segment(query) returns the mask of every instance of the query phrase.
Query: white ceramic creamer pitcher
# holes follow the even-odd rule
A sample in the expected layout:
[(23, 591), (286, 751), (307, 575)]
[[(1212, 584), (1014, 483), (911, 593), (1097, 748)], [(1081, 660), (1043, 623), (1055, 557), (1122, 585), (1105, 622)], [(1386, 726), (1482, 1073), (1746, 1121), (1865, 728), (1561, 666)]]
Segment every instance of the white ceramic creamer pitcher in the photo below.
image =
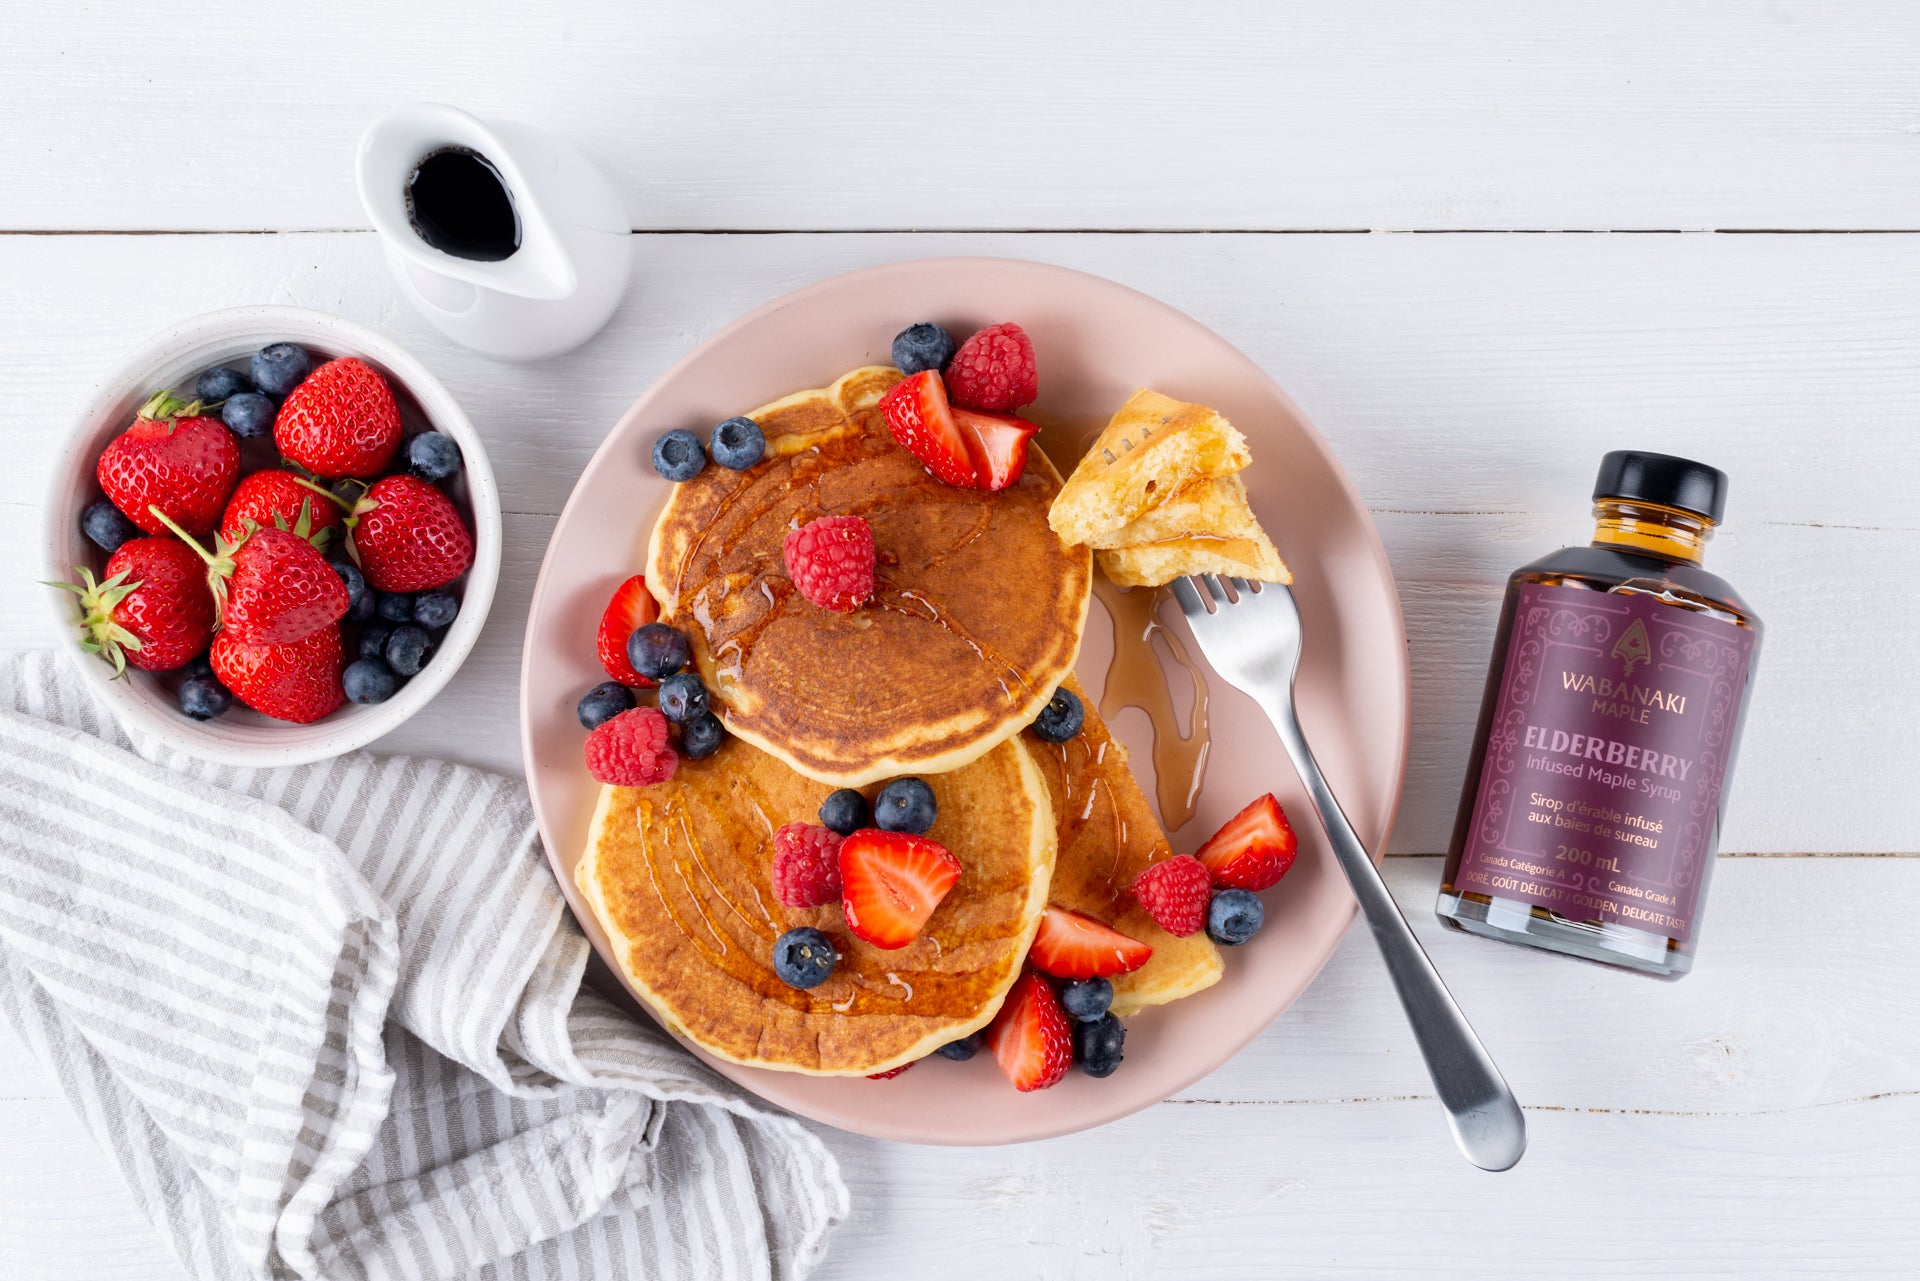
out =
[[(359, 195), (407, 297), (439, 330), (459, 342), (500, 359), (529, 360), (559, 354), (580, 345), (603, 326), (623, 297), (632, 266), (632, 240), (624, 204), (602, 174), (572, 146), (552, 134), (508, 121), (485, 122), (449, 106), (422, 103), (396, 108), (375, 121), (361, 138), (357, 162)], [(510, 199), (518, 241), (494, 261), (458, 256), (428, 243), (410, 203), (409, 188), (424, 159), (446, 150), (475, 153), (491, 167)]]

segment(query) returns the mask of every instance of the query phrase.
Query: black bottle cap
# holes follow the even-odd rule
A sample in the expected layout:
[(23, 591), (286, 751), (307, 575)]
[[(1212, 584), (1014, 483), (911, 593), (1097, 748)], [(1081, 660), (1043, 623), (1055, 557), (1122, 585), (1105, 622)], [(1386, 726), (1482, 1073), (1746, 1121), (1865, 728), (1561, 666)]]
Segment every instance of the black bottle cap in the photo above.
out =
[(1728, 478), (1721, 470), (1691, 460), (1658, 453), (1622, 450), (1608, 452), (1602, 459), (1593, 492), (1594, 500), (1609, 498), (1651, 503), (1694, 513), (1717, 525), (1724, 516)]

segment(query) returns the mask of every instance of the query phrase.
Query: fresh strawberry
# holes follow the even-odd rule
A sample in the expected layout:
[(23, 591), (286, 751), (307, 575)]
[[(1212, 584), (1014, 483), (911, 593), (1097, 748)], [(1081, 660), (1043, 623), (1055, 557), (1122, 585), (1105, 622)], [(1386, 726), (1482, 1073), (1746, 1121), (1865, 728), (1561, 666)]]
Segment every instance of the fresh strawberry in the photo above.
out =
[(875, 584), (876, 549), (872, 529), (861, 516), (823, 516), (787, 533), (782, 554), (789, 576), (803, 597), (817, 606), (836, 612), (851, 612), (872, 596)]
[(843, 909), (847, 926), (856, 936), (883, 949), (898, 949), (912, 942), (962, 873), (961, 863), (943, 846), (922, 836), (865, 827), (842, 840), (839, 853)]
[(878, 403), (884, 419), (895, 440), (922, 462), (937, 479), (957, 487), (972, 487), (975, 483), (974, 470), (963, 433), (954, 421), (940, 373), (932, 368), (905, 378), (890, 389)]
[(597, 653), (603, 668), (612, 679), (622, 684), (638, 688), (651, 687), (655, 682), (634, 670), (627, 656), (627, 641), (635, 630), (658, 619), (658, 604), (648, 590), (643, 575), (634, 575), (626, 580), (613, 594), (602, 616), (597, 636)]
[(1153, 948), (1087, 916), (1051, 905), (1044, 912), (1028, 957), (1039, 970), (1059, 978), (1079, 979), (1127, 973), (1142, 967), (1152, 955)]
[(313, 492), (293, 472), (266, 468), (243, 477), (228, 502), (220, 522), (220, 535), (237, 544), (247, 531), (248, 521), (261, 528), (276, 528), (291, 531), (324, 551), (344, 522), (339, 504)]
[(1029, 440), (1038, 430), (1038, 426), (1011, 414), (969, 410), (953, 407), (952, 415), (966, 445), (978, 488), (990, 491), (1003, 490), (1019, 480), (1026, 466)]
[(341, 677), (345, 662), (340, 628), (329, 625), (294, 643), (270, 645), (245, 644), (224, 630), (215, 635), (209, 656), (215, 676), (242, 702), (265, 715), (296, 723), (312, 723), (337, 709), (344, 701)]
[(380, 374), (360, 360), (349, 357), (330, 361), (313, 370), (283, 401), (274, 422), (274, 441), (282, 454), (321, 478), (374, 477), (387, 467), (401, 441), (401, 421), (394, 393)]
[(955, 405), (981, 410), (1007, 411), (1033, 403), (1037, 398), (1037, 365), (1032, 341), (1018, 324), (1002, 323), (978, 331), (962, 344), (945, 370), (947, 392)]
[(1029, 969), (1015, 982), (987, 1033), (986, 1042), (1006, 1077), (1022, 1092), (1049, 1088), (1064, 1078), (1073, 1061), (1071, 1023), (1051, 985), (1040, 975)]
[(451, 501), (434, 485), (410, 475), (393, 475), (373, 483), (354, 509), (350, 549), (372, 587), (383, 592), (417, 592), (447, 585), (467, 570), (474, 558), (474, 539)]
[(1298, 840), (1276, 798), (1270, 792), (1258, 798), (1228, 822), (1196, 851), (1195, 857), (1205, 866), (1217, 886), (1262, 891), (1279, 881), (1296, 861)]
[(584, 749), (588, 772), (600, 783), (626, 787), (650, 786), (670, 779), (677, 768), (678, 756), (668, 741), (668, 724), (662, 713), (655, 707), (642, 707), (623, 712), (604, 722), (587, 736)]
[(212, 593), (218, 627), (235, 641), (252, 646), (292, 644), (334, 624), (346, 613), (350, 603), (347, 589), (341, 577), (306, 539), (284, 529), (255, 527), (236, 543), (220, 535), (211, 554), (180, 529), (174, 528), (184, 542), (206, 565), (205, 581)]
[(867, 1079), (872, 1080), (889, 1080), (900, 1076), (913, 1067), (917, 1060), (907, 1062), (896, 1067), (882, 1072), (868, 1074)]
[(214, 603), (200, 558), (186, 545), (167, 535), (129, 540), (121, 545), (107, 562), (104, 581), (96, 583), (90, 569), (79, 568), (82, 584), (53, 583), (78, 595), (82, 605), (81, 645), (87, 652), (101, 655), (121, 675), (127, 665), (160, 673), (181, 666), (205, 648), (214, 631)]
[(777, 901), (792, 907), (817, 907), (840, 901), (842, 889), (838, 852), (844, 838), (822, 826), (795, 822), (784, 825), (775, 832), (772, 868), (772, 884)]
[(168, 392), (157, 392), (140, 407), (135, 423), (110, 442), (97, 461), (96, 476), (107, 497), (142, 530), (150, 534), (166, 533), (166, 526), (149, 510), (156, 505), (182, 527), (201, 537), (213, 531), (238, 477), (239, 447), (230, 430), (216, 417), (203, 416), (201, 402), (183, 402)]
[(1132, 893), (1154, 922), (1171, 935), (1184, 938), (1198, 933), (1205, 927), (1211, 896), (1211, 878), (1205, 867), (1191, 855), (1177, 855), (1150, 865), (1137, 876), (1132, 885)]

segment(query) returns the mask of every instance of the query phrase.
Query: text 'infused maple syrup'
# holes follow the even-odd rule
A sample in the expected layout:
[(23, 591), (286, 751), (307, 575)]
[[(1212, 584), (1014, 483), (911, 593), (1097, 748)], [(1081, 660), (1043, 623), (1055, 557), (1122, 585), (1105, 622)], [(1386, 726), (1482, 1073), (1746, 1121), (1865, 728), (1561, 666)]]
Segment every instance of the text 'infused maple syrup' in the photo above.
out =
[(1604, 457), (1594, 493), (1597, 526), (1591, 545), (1562, 549), (1515, 572), (1508, 582), (1477, 733), (1436, 910), (1447, 925), (1469, 932), (1674, 979), (1689, 971), (1762, 629), (1760, 621), (1728, 583), (1699, 567), (1703, 549), (1724, 512), (1727, 477), (1713, 467), (1661, 454), (1617, 450)]

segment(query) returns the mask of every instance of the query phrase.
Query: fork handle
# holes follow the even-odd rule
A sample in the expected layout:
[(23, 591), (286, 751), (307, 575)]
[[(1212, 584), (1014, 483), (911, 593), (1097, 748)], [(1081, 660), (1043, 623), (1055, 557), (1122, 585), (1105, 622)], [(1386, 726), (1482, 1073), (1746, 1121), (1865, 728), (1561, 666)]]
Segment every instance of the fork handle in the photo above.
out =
[(1303, 735), (1289, 699), (1263, 700), (1263, 705), (1304, 783), (1340, 866), (1351, 885), (1383, 957), (1461, 1151), (1475, 1165), (1490, 1171), (1507, 1170), (1520, 1160), (1526, 1145), (1525, 1118), (1512, 1092), (1415, 937), (1377, 869), (1334, 796)]

